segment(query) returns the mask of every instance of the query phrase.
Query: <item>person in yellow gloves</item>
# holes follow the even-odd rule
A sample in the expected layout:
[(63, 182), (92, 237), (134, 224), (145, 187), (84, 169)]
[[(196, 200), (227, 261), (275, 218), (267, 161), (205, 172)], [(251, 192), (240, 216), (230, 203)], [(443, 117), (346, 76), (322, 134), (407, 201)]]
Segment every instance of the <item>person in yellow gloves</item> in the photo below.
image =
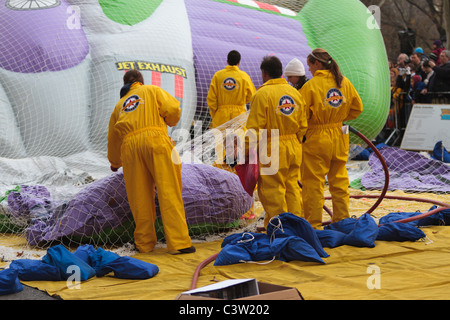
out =
[(223, 69), (216, 72), (212, 78), (207, 97), (207, 102), (212, 120), (211, 127), (215, 128), (246, 112), (246, 105), (250, 100), (256, 90), (249, 75), (245, 72), (239, 69), (241, 58), (240, 52), (233, 50), (228, 53), (227, 60), (227, 66)]
[[(298, 181), (300, 177), (300, 168), (302, 160), (302, 141), (307, 129), (307, 124), (305, 102), (301, 94), (281, 77), (283, 73), (282, 62), (275, 56), (265, 56), (260, 66), (262, 77), (264, 83), (257, 91), (250, 102), (250, 111), (246, 125), (247, 129), (257, 134), (266, 132), (268, 136), (267, 141), (258, 140), (259, 169), (260, 173), (257, 184), (258, 195), (266, 214), (264, 222), (265, 228), (274, 216), (287, 212), (303, 217), (301, 190)], [(271, 149), (278, 145), (278, 152)], [(272, 139), (278, 139), (278, 143), (273, 143)], [(246, 146), (246, 153), (248, 153), (250, 146)], [(262, 159), (267, 156), (271, 161)]]
[(113, 171), (123, 166), (123, 171), (128, 200), (136, 225), (134, 236), (136, 249), (143, 253), (151, 252), (155, 247), (157, 240), (154, 223), (156, 218), (155, 199), (155, 183), (156, 185), (167, 246), (170, 254), (190, 253), (195, 252), (188, 230), (182, 196), (181, 161), (174, 163), (172, 157), (174, 147), (168, 134), (167, 126), (175, 126), (180, 118), (181, 111), (179, 101), (161, 88), (151, 85), (144, 85), (143, 75), (137, 70), (129, 70), (123, 77), (124, 86), (121, 91), (121, 98), (116, 105), (111, 115), (108, 132), (107, 155)]
[(349, 145), (349, 137), (348, 126), (343, 125), (343, 122), (355, 119), (363, 112), (363, 103), (358, 93), (350, 81), (343, 76), (336, 61), (324, 49), (316, 49), (307, 57), (307, 64), (313, 76), (302, 88), (300, 92), (306, 101), (308, 122), (308, 129), (303, 147), (302, 180), (303, 187), (302, 192), (305, 217), (315, 229), (321, 229), (324, 200), (324, 191), (325, 177), (327, 177), (332, 200), (333, 215), (332, 219), (333, 223), (349, 217), (349, 180), (346, 165), (348, 159)]

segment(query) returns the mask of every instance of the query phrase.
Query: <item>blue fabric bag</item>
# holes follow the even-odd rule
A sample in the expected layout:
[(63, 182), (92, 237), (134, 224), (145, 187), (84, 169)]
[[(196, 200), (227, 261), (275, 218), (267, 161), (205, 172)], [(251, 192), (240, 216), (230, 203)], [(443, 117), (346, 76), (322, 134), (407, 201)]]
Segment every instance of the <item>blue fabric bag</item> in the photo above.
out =
[(45, 263), (40, 260), (23, 259), (19, 259), (14, 261), (10, 263), (10, 268), (17, 270), (19, 279), (25, 281), (60, 281), (64, 279), (62, 279), (58, 268), (52, 265)]
[[(250, 243), (254, 244), (255, 242), (252, 242), (252, 240), (256, 240), (256, 243), (257, 243), (263, 244), (266, 239), (269, 240), (266, 234), (262, 233), (261, 233), (242, 232), (244, 233), (240, 233), (232, 234), (226, 237), (223, 241), (221, 245), (222, 248), (229, 244), (234, 245), (238, 244), (239, 243), (249, 244)], [(270, 248), (270, 243), (266, 245)]]
[(79, 246), (73, 254), (89, 265), (92, 265), (91, 256), (96, 251), (94, 247), (92, 245), (86, 244), (84, 245)]
[(18, 271), (14, 269), (8, 268), (9, 269), (1, 270), (0, 273), (0, 295), (4, 295), (11, 294), (19, 292), (23, 290), (23, 286), (20, 282), (18, 276)]
[(214, 266), (220, 266), (237, 264), (249, 261), (253, 261), (251, 253), (247, 250), (245, 246), (239, 245), (225, 245), (220, 251), (215, 260)]
[(287, 237), (277, 238), (273, 240), (272, 245), (274, 255), (279, 258), (279, 260), (287, 262), (294, 261), (298, 261), (315, 262), (325, 264), (325, 263), (320, 256), (316, 250), (306, 241), (302, 238), (294, 236), (289, 236)]
[(302, 238), (295, 236), (291, 236), (283, 234), (277, 237), (259, 233), (240, 233), (231, 235), (224, 239), (221, 250), (215, 260), (214, 266), (230, 265), (247, 262), (270, 261), (270, 260), (279, 259), (287, 262), (296, 260), (312, 262), (325, 263), (314, 248)]
[(125, 256), (120, 257), (109, 262), (104, 263), (97, 271), (97, 276), (101, 277), (111, 272), (114, 272), (114, 277), (122, 279), (146, 279), (154, 277), (159, 271), (159, 269), (156, 265), (143, 261), (130, 257)]
[(328, 257), (329, 255), (325, 252), (319, 239), (314, 229), (308, 221), (291, 213), (282, 213), (271, 220), (267, 227), (267, 234), (270, 236), (275, 236), (276, 238), (286, 236), (292, 236), (299, 237), (306, 241), (310, 246), (314, 248), (317, 253), (321, 257)]
[(332, 248), (334, 248), (340, 246), (344, 244), (344, 238), (346, 235), (345, 233), (335, 230), (329, 230), (325, 229), (323, 230), (316, 230), (316, 233), (323, 247)]
[[(428, 226), (432, 225), (443, 226), (449, 226), (450, 224), (450, 209), (446, 209), (441, 211), (440, 211), (428, 217), (423, 218), (418, 220), (417, 223), (418, 226)], [(430, 211), (434, 210), (438, 208), (437, 206), (433, 206), (428, 210)]]
[[(380, 218), (379, 223), (381, 225), (389, 223), (392, 223), (401, 220), (413, 217), (422, 213), (418, 212), (392, 212)], [(407, 223), (414, 226), (417, 226), (418, 222), (418, 220), (409, 222)]]
[(96, 251), (92, 252), (90, 256), (91, 265), (96, 271), (98, 276), (98, 270), (109, 264), (114, 261), (120, 257), (119, 255), (110, 251), (106, 251), (102, 248), (98, 248)]
[(417, 227), (408, 224), (400, 223), (388, 223), (380, 226), (377, 238), (377, 240), (388, 241), (397, 241), (401, 242), (408, 241), (416, 241), (426, 237), (425, 233)]
[(345, 236), (343, 240), (345, 244), (358, 247), (375, 247), (375, 241), (377, 237), (378, 233), (378, 226), (374, 219), (369, 214), (365, 213), (359, 219), (358, 218), (353, 230)]
[(225, 238), (222, 244), (222, 248), (215, 260), (215, 266), (235, 264), (252, 261), (261, 261), (272, 260), (275, 255), (272, 249), (272, 246), (270, 242), (270, 238), (265, 234), (259, 233), (250, 233), (246, 232), (242, 233), (233, 234)]
[[(413, 226), (419, 226), (446, 225), (450, 225), (450, 209), (445, 209), (434, 214), (430, 216), (412, 221), (406, 223)], [(401, 212), (397, 212), (393, 213), (390, 213), (379, 220), (380, 225), (398, 221), (401, 220), (417, 216), (422, 214), (422, 212), (413, 212), (409, 213)], [(432, 206), (429, 211), (435, 210), (438, 206)]]
[(75, 265), (80, 268), (80, 281), (85, 281), (92, 277), (96, 274), (95, 270), (88, 264), (80, 258), (75, 255), (68, 250), (62, 245), (56, 245), (56, 246), (49, 248), (46, 255), (41, 259), (46, 263), (54, 266), (58, 268), (60, 275), (63, 280), (67, 280), (71, 274), (67, 272), (69, 267)]
[(376, 238), (378, 234), (378, 226), (374, 219), (367, 213), (362, 215), (359, 219), (353, 218), (347, 218), (335, 223), (333, 223), (325, 227), (325, 230), (332, 231), (338, 231), (345, 234), (342, 240), (342, 245), (347, 245), (359, 247), (374, 247)]
[(347, 218), (336, 222), (324, 227), (324, 230), (332, 230), (341, 232), (345, 234), (349, 233), (354, 229), (358, 219), (354, 218)]

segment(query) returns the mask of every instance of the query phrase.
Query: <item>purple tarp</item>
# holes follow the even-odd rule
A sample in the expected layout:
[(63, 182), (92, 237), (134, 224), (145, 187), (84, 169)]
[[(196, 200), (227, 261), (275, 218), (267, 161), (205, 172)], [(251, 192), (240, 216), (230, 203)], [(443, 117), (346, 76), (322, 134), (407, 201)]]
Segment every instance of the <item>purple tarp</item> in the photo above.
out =
[[(11, 192), (8, 197), (8, 203), (15, 217), (20, 217), (31, 220), (27, 231), (27, 240), (30, 245), (57, 240), (66, 237), (89, 237), (100, 233), (106, 230), (120, 227), (124, 223), (133, 219), (127, 199), (125, 185), (122, 173), (116, 173), (90, 184), (77, 194), (67, 203), (57, 206), (53, 204), (49, 192), (43, 186), (22, 186), (21, 192)], [(201, 164), (183, 164), (182, 168), (183, 190), (182, 195), (184, 202), (188, 226), (204, 223), (219, 225), (234, 222), (250, 209), (253, 200), (243, 188), (237, 175), (224, 170)], [(160, 216), (158, 202), (156, 197), (157, 216)]]
[[(427, 158), (419, 153), (406, 151), (397, 148), (389, 147), (384, 147), (379, 150), (383, 157), (388, 167), (390, 176), (389, 190), (398, 190), (422, 192), (450, 192), (450, 167), (443, 162)], [(361, 179), (362, 185), (367, 189), (383, 189), (385, 181), (384, 174), (382, 165), (376, 154), (372, 154), (369, 159), (369, 165), (372, 171), (365, 173)]]

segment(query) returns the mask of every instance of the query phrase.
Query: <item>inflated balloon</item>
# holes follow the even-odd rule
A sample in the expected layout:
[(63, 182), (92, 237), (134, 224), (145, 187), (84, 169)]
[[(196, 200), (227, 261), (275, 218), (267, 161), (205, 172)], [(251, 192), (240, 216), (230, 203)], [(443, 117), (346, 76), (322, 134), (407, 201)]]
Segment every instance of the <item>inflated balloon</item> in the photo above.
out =
[(227, 53), (234, 49), (240, 51), (242, 58), (240, 68), (248, 73), (257, 87), (262, 84), (259, 66), (262, 58), (269, 53), (278, 56), (285, 66), (294, 56), (306, 64), (306, 56), (316, 47), (327, 49), (339, 64), (344, 74), (353, 82), (364, 102), (364, 113), (351, 124), (370, 139), (377, 135), (385, 123), (389, 106), (389, 75), (385, 48), (378, 25), (367, 23), (373, 20), (372, 15), (359, 0), (342, 0), (332, 7), (327, 0), (310, 0), (299, 13), (281, 7), (248, 0), (157, 0), (87, 0), (82, 2), (70, 0), (27, 1), (8, 0), (0, 8), (1, 21), (0, 30), (0, 157), (17, 159), (38, 156), (65, 156), (86, 151), (105, 152), (109, 117), (118, 99), (124, 72), (131, 69), (141, 69), (146, 84), (158, 85), (181, 101), (182, 116), (175, 129), (190, 130), (193, 121), (208, 121), (206, 99), (210, 81), (214, 73), (225, 66)]

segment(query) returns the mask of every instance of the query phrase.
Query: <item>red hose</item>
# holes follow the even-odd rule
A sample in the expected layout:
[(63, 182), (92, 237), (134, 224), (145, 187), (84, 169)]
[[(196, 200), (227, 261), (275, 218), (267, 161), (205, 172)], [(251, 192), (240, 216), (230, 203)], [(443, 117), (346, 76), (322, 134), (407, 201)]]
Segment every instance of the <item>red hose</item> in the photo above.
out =
[(191, 284), (191, 289), (189, 290), (192, 290), (196, 288), (197, 281), (200, 274), (201, 269), (202, 269), (210, 263), (216, 259), (219, 253), (217, 253), (213, 255), (206, 259), (198, 265), (194, 273)]
[(424, 213), (411, 217), (399, 220), (394, 222), (395, 223), (406, 223), (418, 220), (432, 215), (436, 213), (441, 211), (450, 209), (450, 207), (441, 207), (433, 210), (427, 211), (429, 212)]
[(359, 137), (369, 145), (373, 151), (377, 156), (382, 165), (385, 176), (385, 183), (381, 193), (378, 198), (378, 199), (375, 203), (366, 213), (371, 213), (377, 208), (384, 198), (388, 190), (389, 182), (389, 170), (387, 165), (383, 157), (379, 151), (373, 143), (362, 134), (358, 131), (350, 126), (349, 127), (350, 131), (357, 135)]

